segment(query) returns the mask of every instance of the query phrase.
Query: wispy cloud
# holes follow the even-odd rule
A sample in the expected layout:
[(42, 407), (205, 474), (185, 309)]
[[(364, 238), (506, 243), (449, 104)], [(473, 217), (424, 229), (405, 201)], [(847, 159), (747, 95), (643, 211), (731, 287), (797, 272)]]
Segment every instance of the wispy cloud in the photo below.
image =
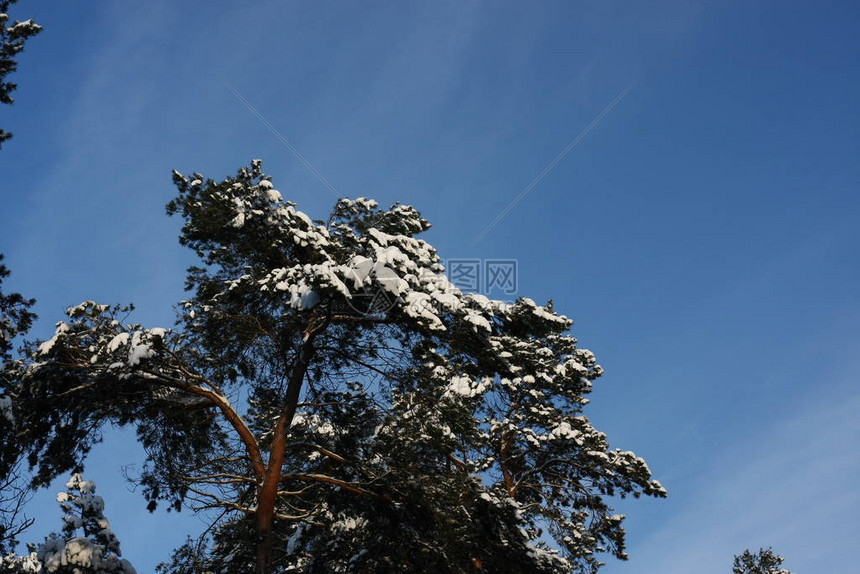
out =
[[(711, 467), (703, 470), (700, 485), (681, 494), (683, 498), (673, 519), (630, 549), (631, 561), (625, 564), (608, 564), (606, 573), (633, 572), (659, 572), (663, 574), (722, 573), (729, 571), (732, 557), (745, 549), (771, 546), (786, 557), (786, 566), (796, 572), (826, 572), (830, 574), (848, 574), (852, 550), (833, 541), (860, 538), (860, 526), (856, 519), (860, 509), (860, 495), (856, 487), (856, 478), (860, 472), (860, 461), (856, 454), (856, 445), (860, 443), (860, 392), (849, 397), (832, 397), (818, 406), (797, 414), (758, 436), (752, 436), (727, 450)], [(731, 424), (731, 421), (713, 421), (717, 424)], [(859, 368), (853, 371), (854, 378), (860, 373)]]

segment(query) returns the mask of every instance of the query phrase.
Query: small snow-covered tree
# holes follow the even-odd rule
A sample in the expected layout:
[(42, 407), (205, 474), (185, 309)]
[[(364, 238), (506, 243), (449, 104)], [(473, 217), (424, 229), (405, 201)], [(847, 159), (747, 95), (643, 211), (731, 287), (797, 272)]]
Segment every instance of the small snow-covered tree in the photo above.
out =
[(136, 574), (130, 562), (121, 557), (119, 542), (110, 528), (110, 524), (104, 514), (104, 500), (95, 493), (94, 482), (83, 480), (80, 474), (74, 474), (66, 485), (68, 490), (58, 495), (57, 499), (64, 513), (62, 533), (50, 535), (36, 547), (31, 546), (31, 554), (24, 556), (8, 555), (3, 558), (0, 572), (12, 574), (43, 572), (61, 574)]
[[(11, 5), (15, 4), (18, 0), (0, 0), (0, 103), (10, 104), (14, 101), (10, 94), (18, 87), (15, 83), (6, 81), (6, 76), (17, 69), (17, 63), (16, 58), (23, 50), (27, 39), (39, 33), (43, 29), (32, 20), (9, 22), (8, 12)], [(0, 129), (0, 147), (3, 142), (12, 137), (12, 134)]]
[(733, 574), (792, 574), (789, 570), (781, 567), (784, 558), (774, 553), (770, 547), (766, 549), (760, 549), (756, 554), (746, 550), (740, 555), (735, 556), (732, 570)]
[(461, 291), (447, 279), (437, 250), (416, 236), (430, 227), (413, 207), (397, 204), (382, 210), (370, 199), (340, 200), (327, 220), (313, 220), (281, 197), (257, 160), (223, 181), (173, 173), (180, 194), (167, 208), (186, 220), (179, 240), (202, 259), (186, 277), (192, 296), (181, 304), (176, 329), (150, 328), (127, 323), (128, 308), (85, 302), (70, 309), (51, 339), (32, 347), (32, 358), (19, 383), (6, 388), (38, 485), (80, 465), (105, 424), (134, 424), (148, 456), (140, 480), (152, 508), (159, 502), (222, 513), (211, 531), (211, 544), (186, 544), (161, 571), (170, 572), (595, 572), (603, 552), (625, 559), (623, 517), (610, 511), (608, 496), (666, 496), (643, 459), (628, 451), (614, 449), (582, 412), (594, 380), (603, 372), (591, 352), (580, 348), (569, 330), (573, 321), (525, 297), (510, 304)]

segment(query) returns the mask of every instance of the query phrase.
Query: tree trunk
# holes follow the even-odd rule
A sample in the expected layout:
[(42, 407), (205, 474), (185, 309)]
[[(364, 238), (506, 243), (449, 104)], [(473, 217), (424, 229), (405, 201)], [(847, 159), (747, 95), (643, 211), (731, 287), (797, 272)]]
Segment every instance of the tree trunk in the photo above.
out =
[[(258, 500), (256, 516), (257, 520), (257, 555), (256, 574), (269, 574), (272, 558), (272, 528), (274, 523), (277, 494), (286, 447), (286, 435), (289, 430), (295, 410), (297, 400), (292, 402), (292, 409), (289, 403), (280, 417), (275, 428), (275, 437), (272, 443), (269, 460), (263, 480), (258, 490)], [(295, 387), (296, 400), (301, 387), (301, 378)], [(288, 389), (288, 397), (292, 394), (293, 386), (292, 380)]]
[(270, 449), (269, 459), (263, 479), (258, 489), (256, 517), (257, 541), (257, 559), (254, 574), (270, 574), (273, 556), (272, 531), (276, 512), (275, 508), (279, 484), (281, 479), (283, 462), (285, 457), (287, 438), (296, 410), (304, 378), (314, 351), (313, 340), (316, 333), (313, 323), (305, 333), (302, 344), (291, 373), (282, 410), (274, 430), (274, 436)]
[(257, 559), (255, 569), (255, 574), (268, 574), (272, 559), (272, 547), (271, 524), (271, 519), (268, 525), (262, 523), (261, 514), (258, 510), (257, 517)]

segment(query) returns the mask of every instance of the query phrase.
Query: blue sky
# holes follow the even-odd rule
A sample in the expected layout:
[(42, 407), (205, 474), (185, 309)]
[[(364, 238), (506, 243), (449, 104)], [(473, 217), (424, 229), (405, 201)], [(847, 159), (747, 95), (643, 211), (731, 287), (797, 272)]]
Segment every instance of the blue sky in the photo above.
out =
[[(426, 236), (446, 258), (500, 258), (518, 260), (518, 293), (542, 302), (552, 297), (559, 311), (577, 320), (573, 331), (606, 369), (587, 412), (614, 444), (644, 456), (671, 493), (667, 500), (626, 502), (630, 562), (609, 561), (605, 573), (728, 573), (733, 553), (772, 544), (799, 573), (849, 573), (857, 567), (852, 545), (859, 539), (860, 349), (858, 142), (860, 87), (860, 6), (849, 2), (640, 2), (455, 3), (93, 2), (84, 10), (72, 3), (23, 1), (12, 17), (36, 19), (45, 28), (21, 57), (15, 105), (0, 108), (0, 126), (16, 134), (0, 152), (0, 248), (13, 272), (7, 287), (37, 298), (40, 320), (32, 335), (46, 339), (65, 307), (85, 299), (137, 304), (137, 321), (170, 326), (190, 256), (176, 243), (179, 221), (165, 217), (163, 206), (172, 196), (170, 169), (222, 178), (257, 157), (283, 194), (315, 218), (326, 216), (336, 197), (227, 89), (228, 82), (343, 195), (414, 204), (435, 226)], [(86, 476), (98, 483), (126, 556), (144, 573), (203, 523), (191, 515), (146, 514), (144, 500), (122, 481), (121, 466), (141, 460), (127, 433), (114, 432), (94, 454)], [(480, 242), (472, 242), (586, 126), (634, 81), (636, 85)], [(31, 510), (40, 522), (29, 537), (60, 527), (52, 490), (34, 499)]]

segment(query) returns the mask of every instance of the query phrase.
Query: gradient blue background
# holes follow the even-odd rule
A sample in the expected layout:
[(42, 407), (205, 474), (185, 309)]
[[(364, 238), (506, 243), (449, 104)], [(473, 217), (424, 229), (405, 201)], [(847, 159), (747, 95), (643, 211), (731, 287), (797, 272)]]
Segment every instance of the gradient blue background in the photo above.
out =
[[(858, 97), (860, 93), (860, 5), (853, 2), (412, 2), (97, 2), (85, 4), (24, 0), (11, 16), (36, 19), (45, 29), (20, 58), (15, 106), (0, 108), (0, 125), (16, 134), (0, 152), (0, 247), (13, 274), (6, 287), (39, 298), (35, 337), (48, 338), (66, 306), (88, 299), (137, 304), (137, 321), (170, 327), (190, 256), (175, 242), (180, 222), (165, 217), (163, 206), (173, 195), (170, 169), (222, 178), (258, 156), (284, 195), (313, 217), (325, 218), (336, 197), (225, 87), (228, 81), (343, 195), (415, 204), (435, 226), (426, 236), (446, 258), (516, 258), (521, 296), (555, 300), (557, 310), (576, 319), (574, 332), (607, 369), (586, 411), (614, 445), (643, 455), (671, 493), (667, 500), (624, 503), (631, 561), (609, 561), (605, 573), (729, 573), (733, 553), (770, 544), (801, 574), (856, 572), (856, 543), (860, 538), (860, 418), (860, 365)], [(96, 481), (127, 558), (144, 574), (203, 523), (190, 514), (146, 513), (143, 499), (122, 481), (121, 466), (141, 460), (129, 432), (111, 432), (91, 460), (86, 477)], [(482, 241), (472, 241), (627, 85), (637, 85)], [(29, 511), (39, 520), (28, 540), (61, 526), (54, 495), (65, 479), (33, 500)]]

